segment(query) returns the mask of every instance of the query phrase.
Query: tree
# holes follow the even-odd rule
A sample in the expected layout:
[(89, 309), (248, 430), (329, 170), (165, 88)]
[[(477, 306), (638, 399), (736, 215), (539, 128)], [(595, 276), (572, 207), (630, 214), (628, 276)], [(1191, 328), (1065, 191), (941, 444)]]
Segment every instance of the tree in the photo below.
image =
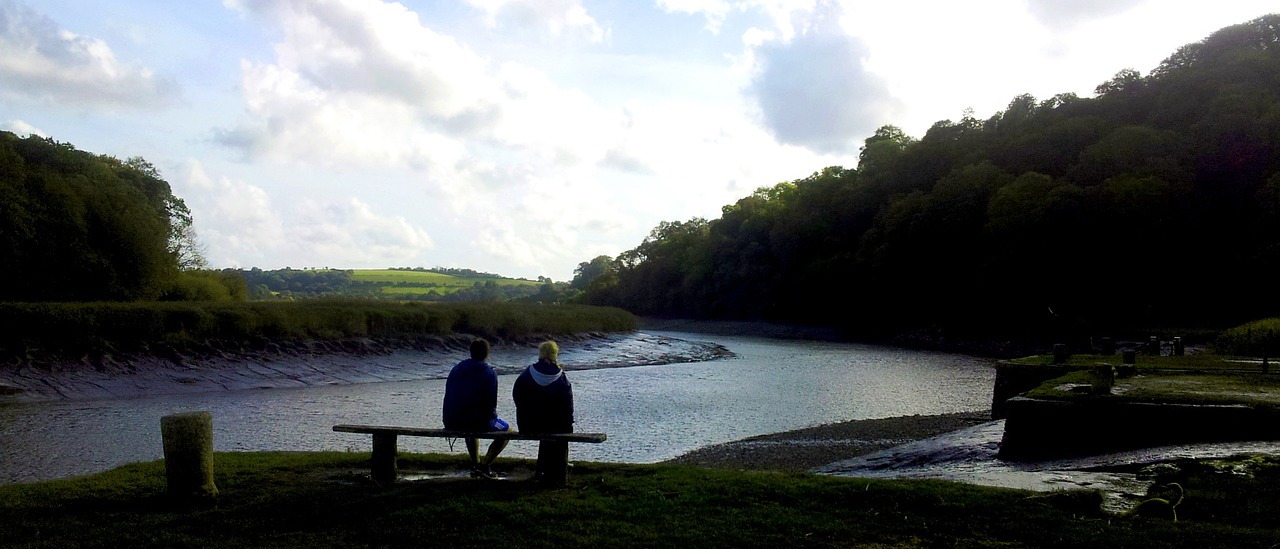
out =
[[(997, 329), (1026, 333), (1047, 321), (1046, 307), (1100, 323), (1149, 321), (1202, 323), (1207, 319), (1241, 320), (1238, 315), (1280, 314), (1280, 306), (1265, 292), (1280, 256), (1280, 210), (1276, 180), (1280, 162), (1280, 14), (1218, 31), (1204, 41), (1180, 49), (1148, 77), (1126, 68), (1096, 88), (1096, 98), (1061, 93), (1041, 102), (1029, 95), (1015, 96), (1006, 109), (981, 123), (968, 112), (960, 122), (938, 121), (917, 141), (894, 126), (883, 126), (864, 142), (857, 169), (828, 168), (805, 179), (764, 187), (722, 208), (720, 219), (661, 223), (638, 246), (619, 255), (607, 291), (585, 290), (591, 301), (625, 307), (639, 313), (839, 323), (857, 334), (884, 334), (912, 328)], [(1125, 275), (1134, 264), (1170, 264), (1156, 276)], [(1198, 291), (1211, 294), (1213, 299), (1172, 299)]]
[(596, 278), (613, 271), (613, 258), (606, 255), (600, 255), (587, 262), (580, 263), (574, 271), (574, 276), (570, 283), (570, 287), (579, 290), (586, 290)]
[(1099, 96), (1104, 96), (1119, 93), (1138, 91), (1144, 87), (1144, 80), (1139, 72), (1131, 68), (1126, 68), (1118, 72), (1110, 79), (1098, 85), (1095, 89), (1095, 94)]

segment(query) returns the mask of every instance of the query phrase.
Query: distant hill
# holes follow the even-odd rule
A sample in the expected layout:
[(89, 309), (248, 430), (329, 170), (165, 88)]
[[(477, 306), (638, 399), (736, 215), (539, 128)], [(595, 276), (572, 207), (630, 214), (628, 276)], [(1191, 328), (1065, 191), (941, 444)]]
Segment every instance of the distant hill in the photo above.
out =
[(338, 269), (297, 269), (263, 270), (255, 268), (248, 270), (228, 270), (244, 277), (252, 299), (288, 299), (330, 297), (355, 297), (409, 301), (511, 301), (516, 300), (539, 301), (563, 301), (561, 293), (567, 289), (567, 284), (553, 282), (547, 279), (539, 281), (508, 278), (492, 274), (463, 269), (429, 269), (415, 268), (342, 270)]

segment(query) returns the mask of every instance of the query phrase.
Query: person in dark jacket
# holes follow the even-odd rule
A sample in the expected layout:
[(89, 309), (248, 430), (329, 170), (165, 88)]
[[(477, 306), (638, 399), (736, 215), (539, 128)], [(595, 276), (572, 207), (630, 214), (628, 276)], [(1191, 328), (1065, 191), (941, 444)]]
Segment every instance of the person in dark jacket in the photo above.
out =
[[(443, 421), (446, 429), (477, 432), (510, 430), (510, 426), (496, 414), (497, 392), (497, 376), (495, 370), (485, 362), (488, 356), (490, 347), (486, 340), (477, 338), (470, 345), (471, 358), (462, 361), (452, 368), (447, 378), (443, 406)], [(465, 443), (469, 454), (473, 477), (497, 478), (491, 467), (493, 461), (505, 447), (508, 441), (503, 439), (496, 439), (491, 443), (482, 463), (478, 455), (478, 439), (467, 437)]]
[[(520, 432), (533, 434), (572, 433), (574, 420), (572, 386), (558, 362), (558, 345), (553, 341), (545, 341), (539, 347), (539, 360), (525, 369), (516, 380), (513, 389), (513, 397), (516, 407), (516, 421)], [(538, 467), (555, 463), (564, 463), (567, 456), (567, 441), (543, 441), (539, 446)], [(535, 471), (534, 479), (541, 479), (546, 472), (539, 469)]]

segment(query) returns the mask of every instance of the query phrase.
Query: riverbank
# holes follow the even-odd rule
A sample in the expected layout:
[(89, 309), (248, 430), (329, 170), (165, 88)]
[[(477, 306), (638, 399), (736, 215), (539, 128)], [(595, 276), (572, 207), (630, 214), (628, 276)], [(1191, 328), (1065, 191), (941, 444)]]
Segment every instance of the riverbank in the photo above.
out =
[[(98, 399), (259, 389), (294, 388), (444, 378), (454, 363), (467, 356), (471, 335), (425, 336), (414, 339), (355, 338), (336, 340), (267, 341), (251, 346), (194, 346), (181, 349), (165, 346), (129, 353), (89, 353), (76, 360), (42, 360), (0, 364), (0, 403)], [(562, 345), (561, 361), (567, 370), (610, 368), (705, 361), (733, 356), (724, 346), (704, 341), (691, 342), (665, 336), (636, 333), (593, 333), (553, 336)], [(492, 340), (491, 363), (500, 374), (518, 373), (536, 352), (536, 345), (550, 336), (532, 336)]]
[(712, 335), (742, 336), (778, 339), (794, 339), (847, 342), (890, 346), (908, 349), (946, 352), (996, 358), (1012, 358), (1047, 352), (1051, 346), (1033, 341), (1017, 341), (1004, 338), (969, 338), (950, 336), (940, 330), (915, 330), (881, 338), (868, 338), (849, 333), (839, 327), (773, 323), (764, 321), (750, 321), (675, 319), (640, 317), (638, 323), (640, 329), (649, 330), (690, 332)]
[(932, 437), (990, 421), (989, 410), (937, 415), (921, 415), (841, 422), (778, 433), (756, 436), (698, 449), (667, 461), (666, 463), (726, 469), (795, 472), (804, 471), (908, 443)]

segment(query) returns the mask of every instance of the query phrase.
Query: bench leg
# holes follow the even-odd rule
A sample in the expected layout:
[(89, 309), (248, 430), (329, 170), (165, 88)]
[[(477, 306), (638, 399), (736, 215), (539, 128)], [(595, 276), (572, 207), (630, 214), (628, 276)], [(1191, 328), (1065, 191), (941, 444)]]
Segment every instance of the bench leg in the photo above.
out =
[(557, 486), (563, 486), (567, 480), (568, 458), (568, 441), (559, 441), (543, 440), (539, 442), (539, 447), (536, 471), (547, 484)]
[(396, 462), (397, 448), (397, 435), (393, 433), (374, 433), (372, 437), (373, 445), (371, 460), (371, 479), (380, 484), (390, 484), (396, 481), (398, 474)]

